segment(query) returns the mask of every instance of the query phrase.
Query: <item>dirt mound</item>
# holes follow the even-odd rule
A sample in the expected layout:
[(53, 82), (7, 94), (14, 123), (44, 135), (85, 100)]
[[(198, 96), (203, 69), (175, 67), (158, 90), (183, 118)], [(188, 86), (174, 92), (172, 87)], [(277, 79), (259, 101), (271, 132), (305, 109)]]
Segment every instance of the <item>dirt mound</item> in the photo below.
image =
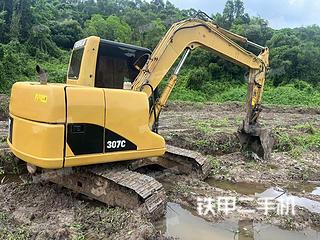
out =
[(23, 233), (25, 239), (128, 239), (150, 239), (156, 235), (156, 231), (151, 222), (138, 212), (140, 211), (133, 212), (124, 210), (120, 208), (108, 208), (104, 205), (92, 200), (84, 198), (66, 189), (63, 189), (54, 184), (47, 183), (43, 184), (28, 183), (24, 184), (12, 183), (0, 186), (0, 227), (2, 224), (5, 228), (0, 229), (0, 239), (5, 239), (9, 235), (15, 239)]

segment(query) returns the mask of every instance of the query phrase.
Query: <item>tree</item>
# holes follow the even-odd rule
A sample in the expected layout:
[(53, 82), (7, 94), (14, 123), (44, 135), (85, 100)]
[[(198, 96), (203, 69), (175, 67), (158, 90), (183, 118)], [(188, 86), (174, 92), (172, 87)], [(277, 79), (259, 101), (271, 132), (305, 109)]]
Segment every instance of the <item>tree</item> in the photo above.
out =
[(133, 31), (132, 34), (132, 42), (138, 45), (143, 45), (143, 34), (147, 31), (149, 30), (150, 24), (147, 17), (144, 13), (137, 9), (128, 9), (123, 18), (125, 22), (127, 22), (131, 27)]
[[(1, 87), (8, 90), (12, 83), (4, 79), (21, 79), (28, 80), (32, 77), (34, 65), (36, 60), (51, 66), (51, 71), (56, 71), (59, 79), (63, 79), (62, 66), (67, 66), (68, 58), (68, 52), (59, 49), (70, 49), (78, 39), (92, 35), (112, 40), (144, 46), (153, 49), (172, 24), (177, 21), (195, 16), (197, 11), (193, 9), (180, 10), (167, 0), (63, 0), (0, 0), (0, 57)], [(222, 13), (213, 14), (214, 21), (221, 26), (246, 37), (251, 41), (270, 48), (270, 58), (271, 70), (268, 78), (276, 85), (290, 83), (294, 83), (301, 88), (301, 80), (314, 84), (319, 84), (320, 66), (320, 27), (316, 25), (292, 29), (273, 30), (268, 25), (267, 21), (259, 17), (250, 17), (245, 11), (243, 0), (228, 0)], [(204, 92), (208, 89), (212, 89), (219, 82), (223, 84), (231, 80), (238, 83), (243, 83), (244, 70), (202, 49), (197, 49), (188, 58), (184, 67), (185, 87), (188, 78), (190, 88)], [(212, 86), (200, 87), (201, 79), (208, 78), (204, 83)], [(248, 46), (243, 47), (258, 54), (260, 51)], [(203, 69), (193, 73), (198, 68)]]
[(150, 5), (151, 8), (153, 12), (158, 13), (164, 9), (165, 5), (163, 1), (164, 0), (151, 0)]
[(206, 68), (202, 67), (198, 68), (197, 68), (190, 72), (189, 79), (188, 77), (187, 87), (193, 90), (202, 90), (206, 82), (210, 82), (212, 77), (211, 76)]
[(10, 33), (11, 22), (13, 11), (13, 0), (2, 0), (1, 2), (0, 0), (1, 17), (1, 21), (3, 21), (2, 27), (1, 25), (0, 28), (0, 41), (1, 43), (5, 43), (9, 41), (10, 37), (9, 33)]
[(98, 14), (94, 14), (91, 18), (92, 19), (87, 20), (84, 25), (85, 27), (83, 31), (84, 37), (87, 37), (92, 35), (99, 36), (103, 38), (106, 38), (106, 33), (107, 31), (106, 26), (106, 22), (102, 15)]
[(242, 17), (244, 14), (244, 10), (245, 10), (243, 1), (241, 0), (234, 0), (234, 16), (236, 19)]
[(230, 28), (232, 24), (233, 23), (235, 18), (234, 15), (235, 10), (234, 1), (232, 0), (228, 0), (225, 5), (223, 12), (223, 17), (227, 28)]
[(53, 41), (57, 44), (57, 46), (65, 49), (69, 49), (73, 47), (74, 42), (75, 42), (81, 38), (82, 34), (82, 30), (80, 25), (77, 21), (69, 19), (67, 19), (62, 22), (55, 22), (54, 26), (51, 28)]
[(30, 36), (28, 42), (29, 48), (31, 51), (31, 53), (35, 55), (39, 53), (43, 53), (48, 54), (52, 56), (57, 56), (59, 50), (51, 38), (51, 32), (49, 28), (49, 27), (39, 24), (41, 25), (37, 25), (33, 26), (30, 32)]
[(84, 36), (86, 37), (91, 35), (95, 35), (106, 39), (122, 42), (129, 42), (131, 39), (132, 32), (130, 26), (126, 23), (123, 21), (121, 21), (119, 17), (112, 15), (105, 19), (100, 15), (98, 14), (94, 14), (91, 19), (86, 21), (85, 23)]
[(15, 1), (14, 1), (12, 18), (11, 21), (10, 30), (10, 34), (11, 38), (17, 39), (24, 42), (28, 39), (29, 35), (29, 31), (32, 25), (33, 21), (33, 16), (31, 10), (31, 0), (17, 0)]
[(0, 29), (4, 29), (3, 28), (5, 24), (5, 17), (7, 12), (5, 11), (1, 11), (0, 14)]
[(120, 18), (116, 16), (112, 15), (106, 19), (106, 31), (107, 29), (106, 35), (108, 39), (111, 39), (116, 41), (129, 43), (131, 39), (132, 32), (130, 26), (125, 22), (120, 20)]
[(248, 23), (250, 18), (249, 19), (249, 15), (244, 12), (245, 11), (244, 4), (242, 0), (228, 0), (225, 5), (223, 12), (223, 15), (219, 14), (219, 13), (214, 16), (214, 18), (218, 24), (228, 29), (236, 22), (241, 23)]
[(157, 18), (156, 20), (151, 21), (150, 25), (149, 23), (149, 28), (147, 32), (144, 35), (144, 41), (143, 46), (145, 46), (151, 49), (154, 49), (161, 38), (165, 34), (166, 30), (166, 28), (161, 19)]

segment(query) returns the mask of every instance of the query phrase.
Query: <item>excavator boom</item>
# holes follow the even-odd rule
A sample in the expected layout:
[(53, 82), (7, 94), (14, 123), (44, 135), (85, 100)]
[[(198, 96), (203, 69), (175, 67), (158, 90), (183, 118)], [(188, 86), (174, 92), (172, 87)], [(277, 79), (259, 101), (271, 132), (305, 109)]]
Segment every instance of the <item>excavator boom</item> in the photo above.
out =
[[(190, 51), (198, 47), (206, 49), (223, 58), (249, 70), (249, 76), (247, 97), (246, 104), (246, 116), (244, 120), (243, 125), (239, 131), (239, 137), (242, 144), (254, 151), (264, 159), (268, 159), (271, 153), (273, 141), (269, 132), (263, 134), (260, 132), (265, 132), (257, 123), (258, 118), (261, 111), (261, 101), (266, 74), (269, 66), (269, 51), (267, 47), (263, 47), (250, 41), (246, 38), (226, 30), (209, 21), (198, 19), (189, 19), (174, 24), (160, 41), (148, 60), (133, 83), (132, 89), (136, 91), (143, 91), (150, 97), (178, 58), (182, 55), (181, 59), (173, 74), (169, 79), (167, 84), (160, 98), (156, 101), (150, 112), (149, 125), (154, 131), (157, 131), (157, 121), (161, 111), (165, 105), (177, 81), (177, 76), (184, 62)], [(256, 55), (240, 46), (235, 41), (247, 44), (260, 50), (260, 54)], [(257, 144), (257, 140), (261, 142)]]
[[(158, 44), (154, 50), (151, 56), (134, 82), (132, 89), (140, 91), (141, 87), (145, 84), (148, 83), (155, 89), (160, 83), (166, 74), (186, 48), (188, 48), (192, 50), (198, 47), (202, 47), (207, 49), (229, 61), (234, 62), (235, 64), (257, 70), (262, 70), (264, 65), (268, 66), (268, 62), (264, 62), (267, 58), (262, 59), (238, 45), (237, 43), (231, 40), (228, 36), (237, 36), (237, 39), (248, 42), (236, 34), (223, 34), (228, 31), (223, 30), (213, 23), (198, 19), (189, 19), (173, 24), (172, 26)], [(152, 92), (147, 87), (144, 91), (150, 96)], [(267, 51), (267, 47), (262, 50)]]

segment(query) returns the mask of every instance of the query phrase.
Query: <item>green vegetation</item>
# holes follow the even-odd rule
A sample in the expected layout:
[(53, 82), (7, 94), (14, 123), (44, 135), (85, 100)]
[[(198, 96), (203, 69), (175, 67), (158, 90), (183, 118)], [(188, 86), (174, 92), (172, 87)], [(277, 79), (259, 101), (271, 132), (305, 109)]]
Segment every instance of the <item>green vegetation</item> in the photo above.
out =
[(221, 165), (220, 161), (216, 158), (212, 156), (210, 156), (209, 159), (210, 162), (212, 167), (211, 174), (211, 175), (215, 175), (219, 173), (221, 170)]
[[(18, 174), (24, 171), (24, 166), (12, 153), (6, 154), (0, 153), (0, 174)], [(1, 178), (0, 180), (1, 182)]]
[[(207, 84), (206, 87), (199, 90), (189, 89), (186, 84), (186, 80), (188, 80), (188, 76), (182, 75), (179, 79), (176, 89), (172, 93), (171, 99), (175, 100), (203, 102), (209, 101), (214, 102), (226, 102), (231, 101), (244, 102), (246, 98), (247, 90), (246, 84), (229, 83), (224, 81), (218, 82), (214, 82), (211, 84)], [(281, 85), (279, 86), (275, 86), (269, 83), (265, 86), (263, 98), (263, 103), (267, 104), (294, 105), (309, 106), (313, 107), (320, 106), (320, 89), (317, 85), (312, 85), (302, 81)]]
[[(121, 0), (90, 0), (86, 1), (76, 0), (71, 1), (57, 0), (2, 0), (0, 4), (0, 93), (9, 93), (13, 83), (17, 81), (30, 81), (35, 80), (35, 65), (40, 64), (49, 74), (49, 81), (56, 82), (65, 82), (67, 67), (70, 51), (75, 41), (90, 35), (97, 35), (106, 39), (139, 45), (153, 49), (172, 23), (184, 19), (195, 16), (197, 12), (195, 9), (181, 10), (168, 1), (158, 0), (145, 1)], [(236, 33), (243, 35), (252, 41), (270, 48), (270, 60), (271, 68), (267, 81), (263, 103), (274, 104), (320, 106), (319, 88), (320, 62), (320, 26), (315, 26), (276, 30), (269, 27), (267, 21), (259, 17), (249, 16), (245, 11), (245, 6), (241, 0), (228, 0), (222, 13), (217, 13), (211, 16), (217, 24)], [(232, 101), (244, 101), (246, 94), (246, 85), (245, 70), (201, 49), (196, 49), (189, 57), (180, 75), (178, 84), (173, 93), (171, 99), (200, 102), (209, 101), (219, 102)]]
[(25, 240), (30, 239), (31, 235), (27, 230), (27, 229), (25, 226), (21, 225), (17, 227), (12, 224), (13, 220), (11, 218), (6, 212), (0, 211), (0, 239), (17, 240)]
[[(94, 239), (99, 238), (96, 236), (104, 236), (103, 239), (108, 239), (108, 235), (117, 232), (126, 227), (128, 219), (131, 217), (131, 214), (122, 209), (118, 207), (113, 208), (97, 207), (93, 207), (86, 210), (85, 215), (83, 211), (77, 211), (75, 215), (75, 220), (72, 224), (68, 226), (73, 234), (73, 240)], [(89, 228), (92, 231), (88, 231)]]
[(293, 130), (297, 130), (289, 133), (287, 129), (277, 129), (277, 149), (280, 151), (285, 151), (289, 152), (294, 157), (301, 157), (302, 153), (308, 150), (313, 150), (320, 151), (320, 130), (312, 125), (310, 122), (306, 124), (301, 124), (293, 126)]
[[(230, 126), (229, 125), (229, 122), (227, 118), (223, 118), (225, 119), (216, 119), (204, 120), (200, 120), (196, 122), (195, 121), (196, 127), (196, 129), (201, 131), (205, 133), (212, 133), (216, 131), (217, 131), (217, 128), (226, 127)], [(219, 128), (218, 130), (219, 131)]]

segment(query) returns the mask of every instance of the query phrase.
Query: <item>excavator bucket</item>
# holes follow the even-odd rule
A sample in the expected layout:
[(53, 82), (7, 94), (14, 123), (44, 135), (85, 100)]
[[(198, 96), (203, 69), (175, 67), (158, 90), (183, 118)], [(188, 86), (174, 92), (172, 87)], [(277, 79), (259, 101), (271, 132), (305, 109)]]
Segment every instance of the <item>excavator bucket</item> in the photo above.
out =
[(273, 146), (275, 142), (271, 129), (263, 128), (259, 126), (250, 126), (249, 131), (245, 131), (244, 127), (239, 128), (238, 132), (238, 136), (242, 147), (242, 150), (247, 151), (254, 153), (258, 156), (258, 158), (265, 160), (269, 160), (271, 158), (271, 154)]

